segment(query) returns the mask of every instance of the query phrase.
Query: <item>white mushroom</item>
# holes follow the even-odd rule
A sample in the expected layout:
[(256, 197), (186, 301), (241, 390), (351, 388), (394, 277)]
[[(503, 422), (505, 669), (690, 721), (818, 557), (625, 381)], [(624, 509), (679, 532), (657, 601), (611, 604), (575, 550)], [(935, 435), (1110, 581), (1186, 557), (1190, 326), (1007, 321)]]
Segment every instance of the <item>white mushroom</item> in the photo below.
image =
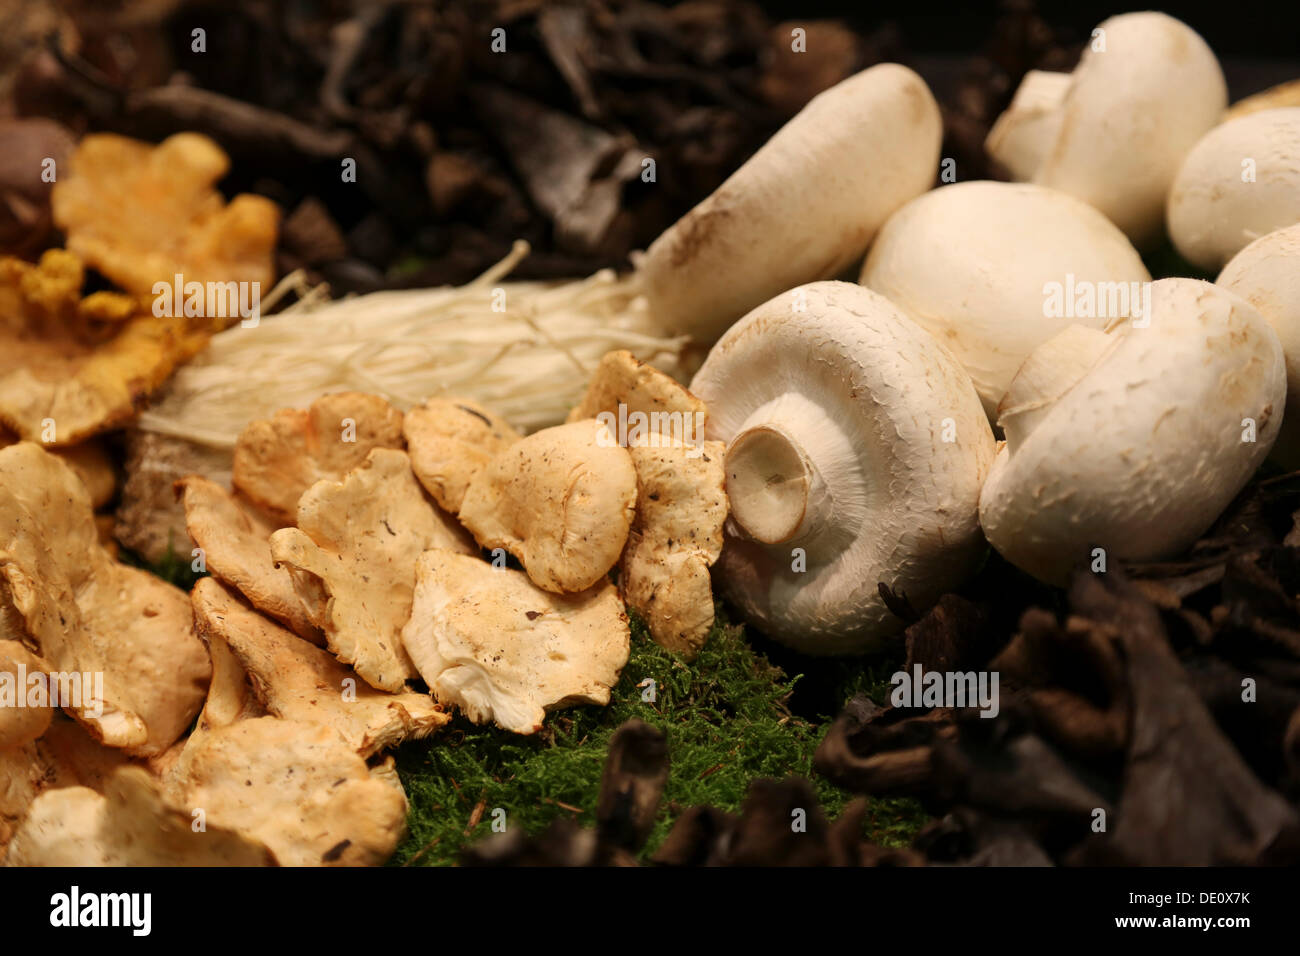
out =
[(1027, 72), (1008, 110), (996, 122), (985, 145), (990, 155), (1007, 169), (1014, 179), (1057, 188), (1099, 209), (1139, 245), (1157, 237), (1163, 227), (1165, 198), (1182, 160), (1200, 136), (1216, 124), (1228, 102), (1224, 77), (1212, 50), (1192, 28), (1160, 12), (1138, 12), (1111, 17), (1099, 25), (1077, 68), (1070, 74), (1035, 71)]
[(1272, 458), (1289, 470), (1300, 468), (1300, 222), (1256, 240), (1239, 252), (1224, 268), (1216, 284), (1243, 297), (1267, 319), (1279, 337), (1285, 357), (1287, 373), (1287, 401), (1278, 437), (1272, 452)]
[(1007, 436), (981, 494), (980, 517), (987, 538), (1009, 561), (1043, 581), (1061, 585), (1075, 566), (1099, 568), (1097, 561), (1161, 559), (1185, 549), (1210, 526), (1263, 461), (1276, 436), (1286, 388), (1282, 348), (1266, 320), (1245, 301), (1209, 283), (1190, 279), (1164, 279), (1153, 284), (1150, 326), (1129, 323), (1107, 333), (1081, 328), (1069, 329), (1031, 355), (1005, 399), (1000, 419)]
[(885, 219), (904, 202), (928, 189), (936, 177), (942, 133), (940, 111), (923, 79), (898, 64), (881, 64), (854, 75), (818, 95), (727, 181), (651, 244), (639, 266), (651, 313), (666, 329), (690, 333), (699, 343), (710, 344), (732, 323), (768, 298), (799, 283), (835, 276), (858, 261)]
[(847, 282), (819, 282), (793, 289), (748, 314), (715, 345), (690, 387), (711, 409), (707, 437), (727, 443), (726, 478), (732, 516), (718, 569), (725, 592), (749, 621), (774, 638), (809, 653), (830, 654), (864, 651), (903, 626), (884, 604), (879, 584), (903, 593), (919, 610), (959, 583), (983, 550), (976, 515), (979, 490), (993, 457), (993, 436), (968, 376), (953, 357), (882, 296)]
[[(1104, 328), (1109, 318), (1126, 317), (1140, 304), (1139, 285), (1150, 278), (1140, 258), (1123, 234), (1096, 209), (1063, 193), (1036, 185), (975, 181), (946, 186), (913, 200), (890, 219), (877, 238), (864, 267), (860, 282), (888, 298), (953, 352), (969, 373), (990, 417), (1022, 362), (1035, 347), (1072, 322)], [(1076, 290), (1091, 291), (1087, 301)]]
[(1202, 138), (1185, 158), (1171, 189), (1167, 211), (1169, 234), (1178, 251), (1191, 263), (1208, 271), (1217, 270), (1249, 243), (1275, 230), (1300, 221), (1300, 107), (1257, 111), (1221, 124)]

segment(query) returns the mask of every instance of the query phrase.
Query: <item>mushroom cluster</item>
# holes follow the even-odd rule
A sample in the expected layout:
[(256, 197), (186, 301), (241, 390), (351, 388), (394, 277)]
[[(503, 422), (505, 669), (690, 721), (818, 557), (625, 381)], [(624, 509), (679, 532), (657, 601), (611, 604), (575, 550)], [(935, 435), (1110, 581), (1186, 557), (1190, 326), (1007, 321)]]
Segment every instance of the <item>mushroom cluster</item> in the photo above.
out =
[[(458, 383), (500, 342), (476, 326), (496, 271), (467, 287), (385, 299), (398, 325), (366, 324), (373, 300), (332, 305), (327, 326), (347, 332), (321, 362), (327, 375), (395, 350), (397, 377), (371, 379), (366, 392), (314, 387), (205, 435), (229, 455), (182, 457), (159, 469), (159, 435), (135, 436), (128, 452), (143, 491), (125, 495), (126, 539), (175, 549), (203, 578), (187, 593), (119, 559), (96, 512), (117, 493), (109, 450), (87, 439), (132, 418), (175, 368), (205, 346), (219, 324), (144, 314), (141, 299), (161, 273), (269, 284), (277, 213), (269, 200), (216, 194), (229, 160), (205, 137), (181, 133), (154, 147), (110, 135), (86, 136), (52, 198), (51, 215), (69, 242), (33, 263), (0, 258), (0, 323), (14, 344), (0, 368), (0, 854), (6, 864), (356, 865), (384, 862), (403, 834), (407, 802), (390, 749), (438, 733), (455, 714), (525, 736), (561, 707), (607, 705), (630, 655), (633, 613), (654, 641), (691, 664), (715, 627), (715, 588), (754, 630), (809, 656), (877, 651), (971, 577), (992, 548), (1019, 570), (1052, 586), (1114, 562), (1170, 560), (1205, 533), (1270, 454), (1287, 468), (1300, 464), (1300, 110), (1281, 93), (1231, 111), (1215, 54), (1187, 25), (1150, 11), (1104, 20), (1073, 73), (1030, 72), (986, 141), (988, 153), (1016, 182), (934, 180), (941, 166), (942, 114), (922, 78), (899, 64), (874, 65), (818, 95), (741, 169), (647, 248), (631, 275), (525, 288), (519, 335), (547, 344), (567, 381), (534, 410), (540, 388), (513, 393), (512, 408), (442, 389), (388, 387), (441, 374), (420, 337), (454, 327)], [(1216, 281), (1152, 277), (1140, 254), (1164, 233), (1192, 268), (1221, 271)], [(326, 325), (285, 321), (269, 332), (274, 360)], [(142, 503), (161, 489), (180, 500), (184, 528), (165, 526)], [(139, 208), (185, 225), (177, 242), (161, 250)], [(17, 707), (3, 703), (30, 676), (50, 691)], [(88, 265), (125, 290), (81, 295)], [(658, 354), (677, 372), (701, 360), (688, 386), (638, 357)], [(196, 366), (188, 402), (221, 389)], [(54, 697), (70, 674), (92, 685)]]
[[(521, 437), (493, 411), (466, 399), (439, 395), (405, 415), (379, 396), (340, 392), (248, 425), (237, 440), (230, 488), (196, 473), (177, 482), (196, 570), (209, 572), (188, 594), (118, 562), (99, 544), (87, 486), (64, 460), (27, 441), (0, 451), (0, 569), (5, 582), (0, 672), (101, 674), (105, 685), (95, 700), (57, 701), (26, 710), (0, 709), (0, 762), (6, 797), (0, 808), (0, 848), (14, 864), (101, 863), (368, 864), (386, 860), (404, 831), (406, 800), (385, 750), (437, 732), (455, 711), (523, 735), (538, 732), (548, 711), (581, 704), (606, 705), (630, 652), (629, 605), (644, 616), (651, 637), (689, 659), (697, 655), (714, 621), (710, 567), (719, 556), (727, 512), (722, 444), (704, 438), (708, 406), (668, 376), (617, 350), (598, 365), (571, 422)], [(200, 848), (179, 825), (199, 810), (213, 835)]]

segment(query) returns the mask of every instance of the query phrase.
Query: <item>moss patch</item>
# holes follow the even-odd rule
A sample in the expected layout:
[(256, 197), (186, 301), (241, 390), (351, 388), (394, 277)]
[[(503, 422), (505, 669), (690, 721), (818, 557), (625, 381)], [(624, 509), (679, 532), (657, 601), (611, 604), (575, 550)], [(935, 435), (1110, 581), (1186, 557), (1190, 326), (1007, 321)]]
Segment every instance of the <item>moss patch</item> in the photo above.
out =
[[(692, 805), (707, 804), (733, 811), (739, 808), (749, 783), (757, 777), (811, 776), (824, 812), (836, 817), (851, 797), (811, 775), (811, 759), (825, 728), (824, 721), (798, 716), (789, 706), (797, 682), (747, 643), (742, 628), (728, 625), (719, 606), (719, 620), (698, 660), (689, 666), (651, 642), (643, 624), (633, 616), (631, 656), (607, 708), (586, 707), (552, 714), (538, 735), (522, 737), (457, 719), (433, 739), (402, 747), (397, 753), (398, 767), (410, 801), (409, 835), (393, 858), (393, 865), (453, 864), (460, 846), (490, 835), (494, 809), (505, 810), (507, 827), (537, 832), (558, 816), (571, 816), (584, 825), (592, 825), (601, 774), (610, 737), (622, 722), (635, 716), (666, 731), (671, 761), (669, 783), (645, 856), (662, 842), (677, 815)], [(906, 845), (927, 817), (910, 800), (875, 800), (866, 825), (870, 839), (890, 846)], [(881, 667), (840, 664), (834, 676), (839, 693), (879, 687)], [(654, 702), (642, 699), (650, 688), (639, 685), (654, 680)]]

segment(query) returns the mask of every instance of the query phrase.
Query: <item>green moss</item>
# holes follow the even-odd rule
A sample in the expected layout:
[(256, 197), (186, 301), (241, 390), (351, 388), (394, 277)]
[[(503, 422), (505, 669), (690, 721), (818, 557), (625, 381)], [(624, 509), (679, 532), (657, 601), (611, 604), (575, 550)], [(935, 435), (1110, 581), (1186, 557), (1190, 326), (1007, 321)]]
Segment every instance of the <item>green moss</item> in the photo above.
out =
[[(591, 825), (609, 739), (622, 722), (634, 716), (666, 730), (672, 764), (668, 785), (646, 856), (663, 840), (677, 815), (692, 805), (707, 804), (729, 810), (738, 810), (750, 782), (757, 777), (811, 776), (811, 759), (826, 726), (791, 713), (788, 704), (796, 682), (748, 645), (740, 628), (727, 625), (719, 606), (719, 620), (698, 660), (689, 666), (651, 642), (642, 623), (634, 618), (632, 653), (607, 708), (585, 707), (550, 715), (542, 732), (527, 738), (457, 720), (435, 738), (399, 749), (398, 767), (410, 801), (409, 835), (393, 859), (395, 865), (453, 863), (461, 845), (488, 836), (494, 808), (504, 809), (508, 826), (535, 833), (560, 815)], [(867, 825), (870, 838), (888, 845), (905, 845), (926, 818), (914, 802), (903, 800), (875, 800)], [(844, 690), (878, 687), (881, 679), (874, 668), (845, 664)], [(819, 800), (829, 817), (837, 816), (851, 797), (813, 776)], [(655, 701), (645, 701), (641, 682), (654, 680)], [(478, 822), (469, 827), (478, 806)]]
[(151, 562), (140, 555), (128, 549), (120, 549), (119, 555), (122, 562), (148, 571), (187, 592), (192, 589), (195, 582), (207, 574), (193, 571), (191, 560), (188, 556), (176, 553), (170, 541), (164, 557), (156, 562)]

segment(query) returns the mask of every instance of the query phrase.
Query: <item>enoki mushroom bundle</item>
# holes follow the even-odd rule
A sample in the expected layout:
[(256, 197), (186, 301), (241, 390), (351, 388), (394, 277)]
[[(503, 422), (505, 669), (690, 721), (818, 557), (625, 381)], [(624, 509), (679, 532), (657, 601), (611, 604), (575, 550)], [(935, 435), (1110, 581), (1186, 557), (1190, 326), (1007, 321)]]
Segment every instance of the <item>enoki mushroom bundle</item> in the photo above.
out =
[[(562, 283), (501, 281), (529, 252), (526, 242), (517, 242), (509, 256), (465, 286), (381, 292), (329, 302), (323, 288), (308, 289), (295, 304), (251, 327), (236, 326), (214, 337), (206, 351), (179, 371), (160, 400), (139, 418), (142, 429), (218, 448), (231, 449), (244, 425), (284, 407), (305, 407), (328, 391), (357, 390), (379, 394), (406, 409), (436, 394), (464, 395), (495, 409), (520, 430), (529, 431), (558, 423), (580, 399), (589, 376), (605, 353), (620, 348), (680, 378), (686, 336), (667, 337), (657, 328), (638, 292), (637, 280), (605, 269), (585, 279)], [(266, 298), (271, 305), (294, 285), (302, 291), (301, 278), (289, 277)]]

